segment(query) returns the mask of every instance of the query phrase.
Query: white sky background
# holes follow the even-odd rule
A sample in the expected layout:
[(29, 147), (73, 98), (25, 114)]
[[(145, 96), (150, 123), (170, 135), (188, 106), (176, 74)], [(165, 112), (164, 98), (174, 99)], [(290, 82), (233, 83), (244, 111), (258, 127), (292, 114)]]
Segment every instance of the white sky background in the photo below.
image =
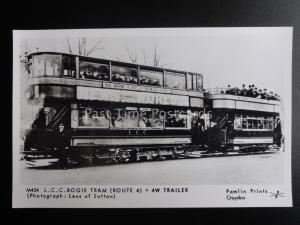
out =
[(98, 46), (105, 48), (91, 54), (92, 57), (98, 57), (115, 60), (128, 61), (128, 56), (126, 52), (126, 47), (131, 50), (136, 49), (139, 55), (139, 59), (138, 63), (144, 64), (141, 48), (145, 50), (149, 64), (152, 59), (153, 50), (156, 45), (161, 58), (161, 64), (167, 64), (163, 67), (169, 68), (200, 73), (204, 75), (204, 88), (226, 87), (228, 85), (241, 87), (244, 82), (247, 85), (254, 84), (260, 89), (266, 88), (270, 91), (274, 91), (280, 95), (285, 91), (283, 85), (285, 79), (288, 74), (284, 74), (286, 67), (292, 65), (283, 65), (290, 53), (285, 50), (289, 48), (290, 40), (286, 31), (291, 28), (231, 28), (209, 29), (154, 29), (82, 30), (78, 31), (74, 30), (54, 31), (29, 31), (28, 38), (23, 38), (23, 49), (25, 43), (30, 50), (35, 51), (37, 47), (41, 51), (61, 51), (66, 48), (66, 41), (68, 37), (73, 48), (77, 50), (78, 41), (78, 37), (87, 37), (88, 49), (95, 44), (98, 40), (103, 42)]

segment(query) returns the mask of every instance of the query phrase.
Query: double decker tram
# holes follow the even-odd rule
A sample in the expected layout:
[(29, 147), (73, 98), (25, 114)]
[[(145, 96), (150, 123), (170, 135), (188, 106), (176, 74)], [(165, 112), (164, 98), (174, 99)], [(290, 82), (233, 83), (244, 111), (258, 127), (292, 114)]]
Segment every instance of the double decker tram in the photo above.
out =
[(193, 123), (203, 110), (203, 78), (200, 74), (108, 60), (54, 52), (39, 52), (28, 55), (28, 65), (29, 87), (26, 94), (28, 101), (32, 104), (39, 103), (40, 107), (31, 127), (27, 132), (24, 147), (24, 154), (27, 159), (51, 157), (59, 157), (59, 145), (61, 141), (58, 130), (60, 126), (64, 127), (64, 139), (68, 149), (65, 153), (72, 160), (79, 161), (85, 158), (94, 159), (107, 159), (117, 162), (129, 160), (136, 161), (143, 159), (149, 159), (186, 156), (186, 152), (197, 138), (199, 131), (195, 132)]
[[(32, 116), (31, 126), (25, 134), (24, 149), (23, 153), (28, 160), (40, 158), (67, 158), (75, 162), (101, 159), (112, 162), (118, 162), (173, 158), (185, 158), (194, 155), (202, 156), (221, 155), (229, 153), (262, 152), (279, 148), (281, 144), (280, 102), (278, 98), (268, 99), (242, 95), (242, 91), (233, 94), (225, 91), (215, 92), (203, 92), (203, 78), (201, 74), (141, 65), (55, 52), (37, 52), (28, 55), (27, 72), (21, 75), (28, 76), (27, 82), (26, 100), (30, 105), (35, 106), (35, 110), (31, 110)], [(25, 113), (30, 110), (24, 109)]]

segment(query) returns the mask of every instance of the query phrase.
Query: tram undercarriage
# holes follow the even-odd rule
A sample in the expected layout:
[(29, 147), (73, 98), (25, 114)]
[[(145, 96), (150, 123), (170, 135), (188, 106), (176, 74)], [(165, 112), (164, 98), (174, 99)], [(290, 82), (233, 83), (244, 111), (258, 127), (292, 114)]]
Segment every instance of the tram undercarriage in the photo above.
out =
[[(209, 149), (207, 145), (202, 146), (190, 145), (186, 145), (184, 146), (177, 146), (151, 147), (134, 147), (112, 148), (94, 147), (82, 148), (74, 147), (65, 150), (64, 154), (68, 162), (68, 166), (76, 166), (108, 164), (133, 163), (149, 161), (161, 161), (165, 160), (188, 159), (198, 158), (217, 157), (236, 156), (241, 155), (274, 153), (279, 151), (280, 147), (276, 145), (255, 145), (233, 146), (223, 146), (223, 151)], [(56, 159), (59, 163), (60, 157), (56, 149), (46, 151), (30, 151), (30, 154), (24, 152), (25, 154), (24, 159), (33, 165), (39, 159)]]

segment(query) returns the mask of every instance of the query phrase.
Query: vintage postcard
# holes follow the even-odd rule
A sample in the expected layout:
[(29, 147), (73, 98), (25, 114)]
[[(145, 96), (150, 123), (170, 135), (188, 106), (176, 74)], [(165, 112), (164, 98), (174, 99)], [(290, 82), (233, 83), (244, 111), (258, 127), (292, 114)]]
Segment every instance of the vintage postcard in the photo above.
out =
[(291, 92), (292, 45), (293, 27), (272, 27), (242, 28), (93, 29), (67, 30), (13, 30), (13, 198), (12, 207), (17, 208), (99, 208), (206, 207), (292, 207), (291, 168)]

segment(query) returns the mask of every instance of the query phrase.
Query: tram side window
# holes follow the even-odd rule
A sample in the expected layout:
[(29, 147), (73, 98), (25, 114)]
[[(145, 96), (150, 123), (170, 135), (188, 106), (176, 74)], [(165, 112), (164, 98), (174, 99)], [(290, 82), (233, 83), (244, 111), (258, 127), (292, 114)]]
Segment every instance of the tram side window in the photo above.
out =
[(247, 118), (247, 129), (252, 129), (252, 119), (251, 118)]
[(269, 130), (269, 121), (266, 119), (264, 119), (264, 129)]
[(117, 82), (121, 82), (137, 84), (138, 83), (137, 74), (137, 69), (133, 68), (131, 68), (120, 66), (113, 65), (111, 68), (112, 68), (112, 81)]
[(165, 117), (165, 127), (168, 128), (187, 128), (187, 113), (186, 111), (172, 110), (173, 111), (168, 111)]
[(80, 78), (83, 79), (92, 79), (109, 81), (109, 66), (105, 64), (94, 63), (81, 61), (80, 64)]
[[(241, 119), (242, 123), (242, 129), (265, 130), (270, 130), (274, 129), (274, 123), (272, 118), (256, 117), (246, 117), (248, 118), (243, 118)], [(235, 129), (238, 129), (238, 116), (236, 116), (235, 121)]]
[(76, 66), (75, 57), (67, 56), (62, 56), (62, 75), (65, 76), (75, 77), (76, 73), (75, 70), (76, 72)]
[(34, 59), (34, 76), (59, 76), (60, 72), (60, 56), (56, 55), (48, 55), (44, 54), (46, 55), (36, 55)]
[(79, 110), (79, 126), (86, 127), (108, 128), (109, 126), (109, 119), (108, 112), (103, 108), (95, 109), (88, 107), (80, 107)]
[(242, 128), (242, 123), (243, 119), (242, 116), (238, 115), (235, 116), (234, 124), (234, 128), (237, 130), (241, 130)]
[(191, 89), (196, 90), (197, 88), (197, 77), (198, 76), (194, 75), (192, 77), (192, 84), (193, 88)]
[(140, 73), (140, 84), (146, 85), (157, 86), (162, 86), (163, 80), (163, 72), (155, 71), (145, 70), (141, 70)]
[(111, 112), (111, 128), (138, 128), (139, 122), (139, 113), (136, 107), (128, 107), (127, 108), (123, 109), (125, 108), (112, 109)]
[(242, 129), (248, 129), (248, 122), (247, 118), (242, 118)]
[(160, 110), (156, 109), (146, 108), (140, 108), (139, 113), (140, 114), (139, 119), (139, 127), (142, 128), (163, 128), (163, 116)]
[(253, 129), (258, 129), (258, 119), (257, 118), (253, 118)]
[(187, 74), (187, 88), (188, 90), (192, 90), (193, 89), (192, 76), (191, 74)]
[(166, 72), (166, 77), (165, 75), (166, 83), (166, 87), (177, 89), (186, 89), (186, 75), (181, 73), (170, 72)]
[(197, 90), (200, 90), (200, 92), (203, 88), (203, 77), (202, 76), (198, 74), (197, 77)]
[(49, 76), (59, 76), (60, 74), (60, 56), (54, 55), (44, 55), (45, 57), (46, 71), (46, 75)]

